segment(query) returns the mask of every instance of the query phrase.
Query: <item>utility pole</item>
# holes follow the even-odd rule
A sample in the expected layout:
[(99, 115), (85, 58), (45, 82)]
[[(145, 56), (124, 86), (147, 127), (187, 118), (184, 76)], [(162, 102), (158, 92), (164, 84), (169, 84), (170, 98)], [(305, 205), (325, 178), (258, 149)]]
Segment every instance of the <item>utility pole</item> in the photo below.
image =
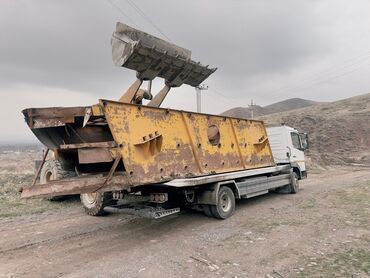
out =
[(197, 112), (200, 113), (201, 113), (201, 91), (204, 90), (208, 90), (208, 86), (203, 84), (197, 87), (195, 87), (196, 93)]
[(256, 107), (256, 105), (253, 101), (253, 99), (252, 99), (250, 104), (248, 104), (249, 108), (250, 106), (251, 116), (252, 121), (254, 118), (254, 111), (253, 110), (255, 105)]

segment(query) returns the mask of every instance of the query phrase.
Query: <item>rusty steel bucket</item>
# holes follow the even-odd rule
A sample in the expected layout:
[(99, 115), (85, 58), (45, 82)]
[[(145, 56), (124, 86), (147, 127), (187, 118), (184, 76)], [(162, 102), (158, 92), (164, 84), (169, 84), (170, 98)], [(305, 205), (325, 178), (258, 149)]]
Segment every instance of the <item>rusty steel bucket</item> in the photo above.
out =
[(187, 84), (191, 86), (197, 87), (217, 69), (215, 68), (209, 68), (191, 59), (191, 51), (136, 29), (119, 22), (116, 25), (116, 31), (113, 33), (111, 41), (112, 47), (112, 57), (115, 65), (128, 68), (137, 71), (138, 78), (144, 80), (151, 80), (157, 77), (164, 78), (170, 87), (177, 87), (183, 84)]

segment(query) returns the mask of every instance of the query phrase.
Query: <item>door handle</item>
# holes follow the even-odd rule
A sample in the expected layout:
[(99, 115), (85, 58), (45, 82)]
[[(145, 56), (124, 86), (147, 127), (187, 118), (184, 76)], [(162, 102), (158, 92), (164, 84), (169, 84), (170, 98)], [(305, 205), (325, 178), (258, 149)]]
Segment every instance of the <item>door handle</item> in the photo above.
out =
[(287, 146), (288, 151), (287, 155), (288, 159), (291, 155), (291, 150), (289, 146)]

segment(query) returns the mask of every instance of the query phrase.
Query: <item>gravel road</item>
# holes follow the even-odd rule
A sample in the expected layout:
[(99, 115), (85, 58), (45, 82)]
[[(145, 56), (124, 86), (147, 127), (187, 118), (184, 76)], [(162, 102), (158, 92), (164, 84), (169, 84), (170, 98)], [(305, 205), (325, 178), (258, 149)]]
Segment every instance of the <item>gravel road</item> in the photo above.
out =
[(0, 219), (0, 277), (219, 277), (324, 277), (328, 276), (333, 277), (370, 277), (370, 169), (357, 169), (341, 168), (310, 175), (308, 179), (301, 182), (301, 191), (297, 194), (270, 194), (238, 202), (235, 214), (229, 219), (223, 221), (205, 217), (202, 213), (194, 211), (186, 211), (179, 214), (158, 220), (151, 220), (119, 214), (102, 217), (92, 217), (85, 215), (77, 201), (51, 212)]

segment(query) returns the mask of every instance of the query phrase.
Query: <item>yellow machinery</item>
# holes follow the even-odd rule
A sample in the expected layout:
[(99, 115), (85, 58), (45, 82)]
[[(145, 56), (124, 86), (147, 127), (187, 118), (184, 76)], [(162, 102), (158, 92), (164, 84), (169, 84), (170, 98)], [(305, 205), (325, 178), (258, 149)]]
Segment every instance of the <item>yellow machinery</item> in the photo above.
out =
[[(37, 137), (48, 149), (52, 150), (64, 169), (74, 174), (60, 180), (50, 180), (45, 184), (36, 184), (23, 190), (22, 198), (41, 196), (46, 197), (70, 194), (119, 191), (128, 193), (138, 186), (162, 183), (181, 178), (188, 178), (260, 168), (275, 165), (264, 125), (261, 121), (242, 119), (160, 108), (161, 103), (171, 89), (185, 84), (196, 87), (217, 69), (211, 69), (191, 60), (191, 52), (118, 22), (117, 28), (112, 37), (112, 56), (115, 64), (137, 71), (137, 79), (118, 101), (102, 100), (93, 106), (64, 108), (31, 108), (23, 111), (27, 123)], [(165, 82), (163, 89), (152, 98), (150, 90), (139, 89), (144, 81), (150, 81), (156, 77), (164, 78)], [(41, 166), (34, 181), (40, 173)]]

